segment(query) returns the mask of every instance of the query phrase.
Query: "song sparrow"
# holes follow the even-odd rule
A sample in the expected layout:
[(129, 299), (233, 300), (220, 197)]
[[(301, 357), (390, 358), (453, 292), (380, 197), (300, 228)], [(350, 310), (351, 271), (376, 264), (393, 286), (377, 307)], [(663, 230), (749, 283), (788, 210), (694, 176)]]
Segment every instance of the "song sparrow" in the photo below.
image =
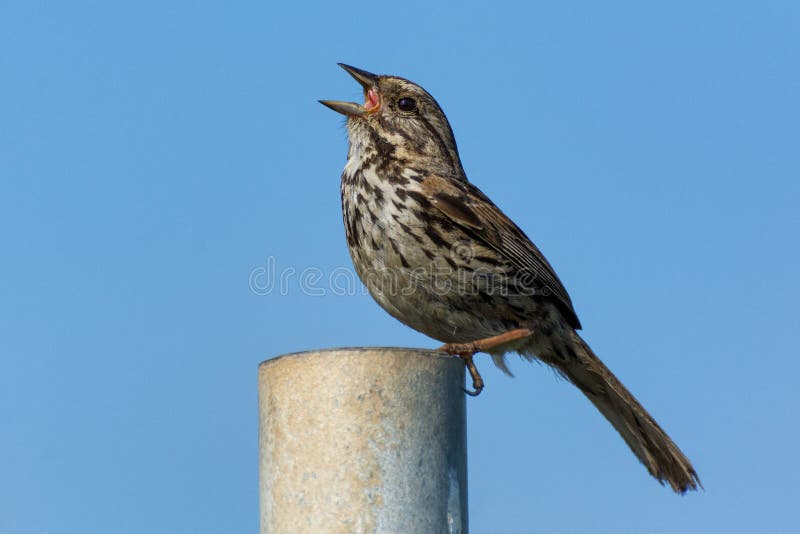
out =
[(371, 295), (387, 312), (405, 324), (447, 344), (443, 349), (463, 357), (471, 371), (477, 395), (483, 384), (471, 359), (474, 351), (488, 351), (501, 369), (508, 372), (503, 355), (509, 351), (548, 363), (583, 392), (614, 427), (653, 476), (682, 493), (701, 484), (691, 463), (649, 414), (576, 333), (581, 326), (566, 290), (546, 259), (528, 237), (494, 203), (466, 178), (449, 122), (435, 99), (420, 86), (400, 77), (377, 75), (340, 63), (364, 88), (365, 104), (321, 100), (324, 105), (347, 116), (349, 140), (348, 159), (342, 175), (341, 195), (347, 242), (355, 268)]

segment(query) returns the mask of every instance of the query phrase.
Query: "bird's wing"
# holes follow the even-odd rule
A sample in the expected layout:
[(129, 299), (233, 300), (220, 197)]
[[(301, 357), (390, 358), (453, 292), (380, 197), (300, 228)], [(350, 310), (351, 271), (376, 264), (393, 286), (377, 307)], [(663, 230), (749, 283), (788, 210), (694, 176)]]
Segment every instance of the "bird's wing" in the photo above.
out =
[(542, 253), (516, 224), (512, 221), (479, 189), (468, 181), (453, 180), (429, 173), (422, 181), (422, 186), (428, 200), (440, 211), (455, 223), (467, 229), (518, 269), (532, 273), (542, 286), (546, 287), (555, 298), (569, 324), (579, 330), (580, 324), (567, 291)]

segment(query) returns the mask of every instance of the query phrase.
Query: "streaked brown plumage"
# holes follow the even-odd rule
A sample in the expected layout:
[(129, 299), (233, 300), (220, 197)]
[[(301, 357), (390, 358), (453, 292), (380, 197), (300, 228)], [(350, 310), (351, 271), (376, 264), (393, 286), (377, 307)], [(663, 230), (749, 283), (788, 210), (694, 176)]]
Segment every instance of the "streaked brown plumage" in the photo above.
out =
[(651, 474), (661, 482), (667, 482), (678, 493), (699, 487), (699, 480), (690, 462), (643, 407), (598, 358), (576, 332), (581, 326), (568, 295), (549, 263), (526, 235), (465, 177), (451, 127), (437, 102), (421, 87), (405, 79), (392, 76), (380, 76), (342, 65), (364, 88), (365, 105), (327, 100), (321, 103), (347, 116), (349, 138), (348, 160), (342, 175), (341, 195), (347, 242), (357, 272), (376, 301), (391, 315), (416, 330), (447, 343), (466, 343), (522, 328), (530, 329), (531, 335), (489, 350), (496, 364), (508, 373), (503, 354), (511, 352), (547, 363), (578, 387), (611, 423)]

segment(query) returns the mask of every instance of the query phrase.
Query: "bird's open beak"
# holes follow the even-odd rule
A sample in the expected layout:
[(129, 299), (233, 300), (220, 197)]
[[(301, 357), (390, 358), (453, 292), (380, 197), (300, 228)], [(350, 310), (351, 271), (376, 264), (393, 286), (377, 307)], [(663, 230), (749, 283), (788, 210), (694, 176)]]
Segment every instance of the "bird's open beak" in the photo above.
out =
[(364, 90), (365, 102), (363, 105), (351, 102), (324, 100), (318, 101), (322, 104), (342, 114), (349, 116), (359, 116), (377, 111), (380, 107), (380, 99), (378, 95), (378, 76), (369, 72), (341, 63), (338, 64), (361, 84)]

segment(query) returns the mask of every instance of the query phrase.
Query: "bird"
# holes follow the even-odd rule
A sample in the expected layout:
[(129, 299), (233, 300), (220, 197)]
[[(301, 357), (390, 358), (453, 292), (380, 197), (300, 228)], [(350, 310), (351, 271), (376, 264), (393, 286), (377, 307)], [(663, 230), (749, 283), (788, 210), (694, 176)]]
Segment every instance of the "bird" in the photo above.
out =
[(372, 297), (386, 312), (410, 327), (446, 344), (440, 350), (462, 357), (472, 377), (474, 396), (485, 386), (472, 357), (477, 352), (488, 352), (499, 369), (510, 374), (505, 357), (510, 353), (547, 364), (576, 386), (612, 425), (653, 477), (680, 494), (703, 487), (691, 462), (627, 388), (615, 376), (577, 333), (582, 327), (566, 289), (541, 251), (465, 174), (451, 126), (438, 102), (421, 86), (399, 76), (380, 75), (339, 63), (363, 88), (364, 104), (326, 99), (318, 102), (345, 116), (348, 136), (347, 161), (341, 176), (341, 200), (347, 245), (356, 271)]

